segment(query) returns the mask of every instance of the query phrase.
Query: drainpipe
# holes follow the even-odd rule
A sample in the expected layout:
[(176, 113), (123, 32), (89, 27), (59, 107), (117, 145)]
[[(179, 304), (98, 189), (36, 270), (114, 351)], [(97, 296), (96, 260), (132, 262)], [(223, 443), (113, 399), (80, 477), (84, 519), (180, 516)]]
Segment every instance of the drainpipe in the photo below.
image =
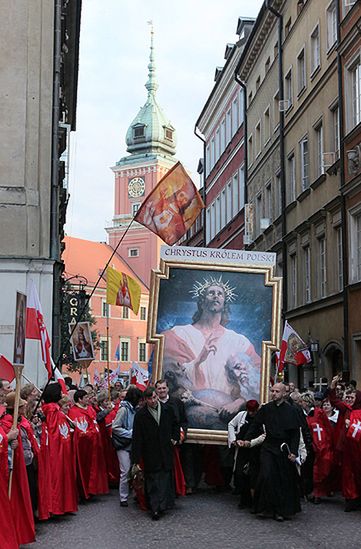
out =
[(60, 346), (60, 282), (61, 270), (60, 257), (59, 234), (59, 176), (58, 171), (59, 167), (58, 148), (58, 127), (60, 112), (60, 100), (59, 98), (60, 90), (61, 50), (62, 0), (55, 0), (54, 5), (54, 48), (53, 61), (54, 65), (53, 72), (53, 100), (52, 123), (52, 152), (51, 175), (51, 200), (50, 223), (50, 258), (54, 261), (53, 274), (53, 298), (52, 333), (53, 353), (55, 357), (59, 354)]
[[(285, 117), (283, 109), (280, 113), (280, 118), (279, 129), (280, 135), (279, 139), (280, 145), (280, 174), (281, 196), (281, 221), (282, 255), (282, 272), (283, 280), (282, 309), (283, 322), (286, 316), (286, 312), (288, 308), (287, 281), (287, 247), (285, 239), (287, 229), (286, 218), (286, 189), (285, 166), (285, 144), (284, 135)], [(282, 14), (271, 6), (271, 0), (266, 0), (266, 7), (278, 20), (278, 64), (279, 94), (279, 101), (284, 100), (284, 86), (283, 63), (283, 18)]]
[[(203, 201), (205, 205), (206, 206), (206, 172), (207, 168), (206, 161), (206, 141), (204, 137), (199, 131), (197, 126), (195, 126), (194, 129), (194, 133), (203, 143), (203, 175), (204, 173), (203, 180)], [(206, 207), (202, 211), (203, 223), (203, 246), (206, 247)]]
[(344, 371), (349, 371), (349, 332), (348, 281), (349, 277), (348, 260), (347, 220), (347, 216), (346, 201), (344, 192), (345, 178), (345, 147), (344, 145), (345, 125), (343, 105), (343, 94), (342, 61), (340, 52), (341, 36), (341, 28), (340, 30), (341, 20), (340, 3), (336, 1), (337, 25), (337, 61), (338, 83), (338, 102), (339, 124), (340, 160), (340, 187), (341, 209), (341, 233), (342, 243), (343, 265), (343, 341), (344, 339), (343, 368)]

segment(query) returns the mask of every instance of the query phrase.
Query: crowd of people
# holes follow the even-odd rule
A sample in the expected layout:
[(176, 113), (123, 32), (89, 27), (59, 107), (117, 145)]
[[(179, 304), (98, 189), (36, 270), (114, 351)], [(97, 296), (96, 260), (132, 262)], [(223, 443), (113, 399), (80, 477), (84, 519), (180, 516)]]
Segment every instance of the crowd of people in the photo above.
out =
[(35, 523), (56, 516), (77, 512), (79, 504), (95, 496), (107, 494), (111, 487), (119, 487), (119, 507), (127, 507), (131, 488), (140, 508), (149, 511), (153, 520), (159, 520), (164, 512), (173, 507), (176, 496), (191, 494), (197, 490), (201, 479), (220, 490), (233, 485), (233, 492), (239, 495), (239, 508), (248, 508), (258, 516), (282, 521), (289, 519), (301, 509), (300, 504), (302, 498), (316, 504), (340, 491), (345, 499), (345, 512), (359, 509), (361, 500), (361, 393), (354, 382), (345, 385), (337, 375), (321, 392), (299, 391), (293, 384), (277, 383), (270, 388), (270, 402), (262, 406), (255, 400), (247, 401), (245, 408), (232, 418), (228, 426), (228, 445), (183, 444), (187, 436), (187, 419), (182, 401), (169, 395), (167, 381), (160, 380), (143, 392), (131, 385), (125, 390), (119, 381), (108, 391), (89, 384), (81, 388), (74, 386), (71, 377), (65, 378), (68, 389), (65, 394), (58, 382), (50, 383), (42, 394), (30, 383), (22, 388), (17, 422), (14, 428), (15, 393), (8, 382), (0, 380), (0, 484), (1, 496), (0, 517), (0, 548), (12, 549), (35, 540)]

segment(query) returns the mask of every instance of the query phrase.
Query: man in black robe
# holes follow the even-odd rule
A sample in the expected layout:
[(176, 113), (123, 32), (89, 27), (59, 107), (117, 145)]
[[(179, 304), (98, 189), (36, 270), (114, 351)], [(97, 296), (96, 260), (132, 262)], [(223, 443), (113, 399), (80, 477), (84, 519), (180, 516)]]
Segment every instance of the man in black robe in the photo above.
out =
[(158, 520), (162, 512), (173, 507), (174, 503), (173, 460), (173, 446), (179, 441), (180, 431), (172, 407), (167, 407), (160, 403), (154, 387), (148, 387), (144, 392), (145, 406), (136, 413), (133, 427), (132, 450), (132, 461), (140, 468), (144, 469), (145, 487), (146, 498), (151, 511), (153, 520)]
[(276, 520), (281, 521), (288, 519), (300, 510), (299, 494), (297, 488), (297, 473), (295, 463), (298, 451), (300, 436), (300, 422), (296, 409), (286, 401), (286, 387), (281, 383), (277, 383), (271, 389), (271, 402), (262, 406), (255, 417), (252, 425), (247, 433), (247, 439), (250, 440), (257, 435), (259, 427), (265, 426), (266, 437), (261, 447), (260, 460), (260, 471), (256, 487), (255, 498), (255, 511), (259, 516), (272, 517)]

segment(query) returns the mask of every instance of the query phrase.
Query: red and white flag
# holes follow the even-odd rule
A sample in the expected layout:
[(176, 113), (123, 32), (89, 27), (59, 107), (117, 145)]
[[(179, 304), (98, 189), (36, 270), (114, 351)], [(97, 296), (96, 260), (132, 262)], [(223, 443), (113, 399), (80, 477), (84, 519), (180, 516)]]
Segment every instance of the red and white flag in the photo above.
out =
[(49, 379), (52, 377), (52, 371), (50, 349), (51, 344), (47, 329), (45, 325), (41, 306), (36, 288), (34, 283), (30, 278), (27, 287), (27, 304), (26, 327), (26, 338), (29, 339), (39, 340), (41, 344), (42, 359), (47, 370)]
[(93, 384), (96, 385), (100, 386), (101, 384), (101, 378), (98, 370), (95, 367), (93, 378)]
[(133, 362), (132, 365), (130, 372), (130, 384), (134, 385), (141, 390), (144, 391), (148, 385), (149, 381), (149, 375), (148, 371), (140, 367), (137, 363)]
[(53, 369), (53, 374), (56, 382), (57, 381), (61, 387), (62, 393), (67, 395), (68, 394), (68, 390), (63, 376), (59, 369), (56, 367), (54, 363), (52, 358), (51, 357), (51, 362)]
[(282, 372), (286, 363), (292, 364), (299, 366), (306, 363), (310, 363), (312, 359), (311, 358), (310, 352), (305, 343), (302, 339), (286, 320), (285, 323), (280, 352), (278, 369), (278, 373)]
[(0, 354), (0, 378), (7, 381), (11, 383), (15, 377), (15, 373), (14, 368), (12, 364), (4, 355)]

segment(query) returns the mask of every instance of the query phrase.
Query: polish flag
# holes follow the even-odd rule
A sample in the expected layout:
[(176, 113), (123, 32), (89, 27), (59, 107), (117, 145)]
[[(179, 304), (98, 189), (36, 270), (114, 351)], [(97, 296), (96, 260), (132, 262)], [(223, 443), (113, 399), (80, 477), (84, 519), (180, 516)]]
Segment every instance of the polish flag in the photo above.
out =
[(282, 372), (286, 363), (293, 364), (297, 366), (311, 362), (311, 356), (306, 344), (286, 320), (281, 345), (278, 368), (278, 373)]
[(149, 376), (148, 371), (140, 367), (137, 363), (133, 362), (132, 365), (130, 372), (130, 384), (134, 385), (141, 390), (144, 391), (148, 385), (149, 381)]
[(39, 340), (41, 344), (42, 359), (47, 370), (49, 379), (53, 376), (52, 371), (50, 349), (51, 344), (47, 329), (45, 325), (41, 306), (36, 288), (34, 283), (30, 278), (27, 287), (27, 304), (26, 327), (26, 338), (31, 339)]
[(63, 376), (59, 369), (56, 366), (52, 358), (51, 359), (51, 363), (53, 371), (53, 375), (55, 379), (56, 383), (57, 381), (61, 387), (62, 393), (67, 395), (68, 394), (68, 390)]
[(11, 383), (15, 377), (15, 373), (14, 368), (12, 364), (4, 355), (0, 354), (0, 378), (7, 381)]

